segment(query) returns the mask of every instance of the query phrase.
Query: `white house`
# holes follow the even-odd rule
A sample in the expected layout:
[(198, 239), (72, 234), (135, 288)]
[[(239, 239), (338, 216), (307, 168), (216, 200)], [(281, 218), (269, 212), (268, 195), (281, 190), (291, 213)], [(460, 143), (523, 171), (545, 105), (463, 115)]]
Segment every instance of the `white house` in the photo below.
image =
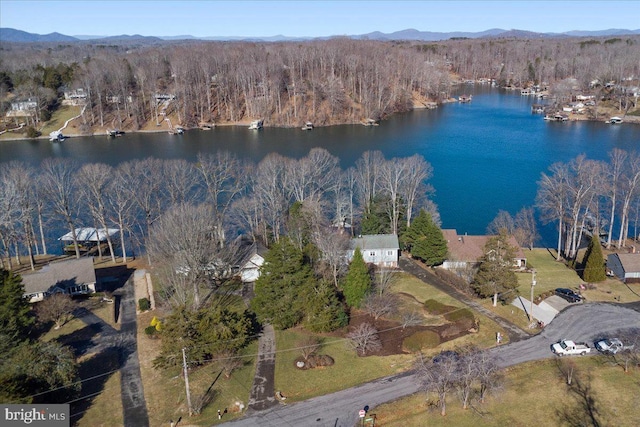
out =
[(84, 258), (68, 260), (50, 263), (37, 272), (29, 274), (23, 274), (22, 279), (24, 287), (24, 296), (30, 303), (41, 301), (49, 295), (57, 293), (65, 293), (71, 295), (80, 295), (96, 293), (96, 276), (92, 257), (84, 257)]
[(350, 241), (350, 248), (347, 253), (348, 262), (352, 261), (356, 247), (360, 249), (365, 262), (381, 267), (397, 267), (400, 249), (397, 235), (393, 234), (379, 234), (375, 235), (365, 235), (355, 238)]
[(248, 283), (255, 282), (260, 276), (260, 269), (264, 263), (264, 259), (261, 255), (256, 252), (243, 264), (241, 265), (240, 272), (240, 277), (243, 283)]

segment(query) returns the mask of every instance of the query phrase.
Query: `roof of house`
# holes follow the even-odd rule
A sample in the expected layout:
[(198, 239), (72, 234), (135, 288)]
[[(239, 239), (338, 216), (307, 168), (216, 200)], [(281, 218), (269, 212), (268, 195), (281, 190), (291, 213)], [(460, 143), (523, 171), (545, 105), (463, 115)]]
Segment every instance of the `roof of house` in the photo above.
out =
[(616, 254), (609, 255), (614, 257), (614, 255), (618, 257), (623, 268), (625, 273), (636, 272), (640, 272), (640, 253), (620, 253)]
[(34, 273), (21, 275), (26, 294), (45, 292), (53, 287), (57, 285), (64, 288), (76, 285), (94, 283), (96, 282), (96, 275), (92, 257), (86, 257), (82, 258), (49, 263), (39, 271)]
[[(442, 229), (444, 239), (446, 240), (449, 254), (449, 260), (453, 261), (476, 262), (484, 255), (484, 248), (488, 240), (495, 236), (487, 235), (458, 235), (456, 229)], [(522, 259), (526, 258), (520, 246), (514, 237), (510, 235), (508, 243), (516, 249), (516, 257)]]
[[(120, 230), (116, 228), (110, 228), (106, 229), (106, 233), (104, 228), (97, 229), (95, 228), (76, 228), (75, 230), (76, 236), (78, 241), (90, 241), (95, 242), (102, 241), (106, 241), (107, 235), (112, 236), (116, 235)], [(57, 239), (63, 241), (73, 241), (72, 233), (70, 232)]]
[(363, 235), (351, 240), (350, 245), (351, 250), (357, 247), (361, 250), (384, 249), (399, 249), (399, 244), (397, 235), (393, 234), (378, 234), (374, 235)]

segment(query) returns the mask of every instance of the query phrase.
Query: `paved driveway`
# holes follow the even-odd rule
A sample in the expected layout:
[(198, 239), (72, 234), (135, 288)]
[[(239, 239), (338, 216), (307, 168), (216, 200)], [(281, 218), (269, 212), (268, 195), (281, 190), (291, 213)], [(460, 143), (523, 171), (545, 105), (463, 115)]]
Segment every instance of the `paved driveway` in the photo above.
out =
[[(242, 419), (227, 424), (231, 426), (244, 427), (316, 426), (329, 427), (353, 427), (358, 420), (358, 411), (366, 405), (373, 407), (414, 393), (420, 390), (412, 373), (409, 372), (378, 380), (335, 393), (292, 404), (277, 406)], [(572, 306), (564, 311), (538, 335), (489, 350), (497, 359), (499, 365), (505, 367), (529, 361), (555, 357), (550, 350), (550, 344), (564, 338), (590, 342), (599, 337), (625, 327), (640, 327), (640, 308), (631, 309), (625, 306), (601, 303), (588, 303)]]

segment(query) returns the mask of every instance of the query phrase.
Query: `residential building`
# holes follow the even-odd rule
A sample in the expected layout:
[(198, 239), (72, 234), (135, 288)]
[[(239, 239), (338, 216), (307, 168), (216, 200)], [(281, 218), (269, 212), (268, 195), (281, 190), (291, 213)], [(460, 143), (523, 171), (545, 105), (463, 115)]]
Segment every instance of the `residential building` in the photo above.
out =
[(398, 267), (398, 262), (400, 250), (397, 234), (378, 234), (376, 235), (363, 235), (353, 239), (350, 242), (350, 248), (347, 253), (348, 260), (352, 261), (356, 247), (359, 248), (366, 263), (373, 264), (380, 267)]
[[(477, 267), (484, 252), (485, 245), (490, 238), (496, 236), (484, 235), (458, 235), (456, 229), (442, 229), (444, 239), (447, 241), (448, 255), (442, 267), (446, 269), (453, 270), (471, 267)], [(522, 269), (526, 268), (526, 258), (520, 246), (514, 237), (510, 236), (508, 242), (510, 246), (516, 248), (516, 255), (514, 259), (514, 268)]]
[(52, 262), (47, 265), (37, 272), (28, 274), (23, 274), (22, 279), (24, 287), (24, 297), (28, 299), (31, 303), (44, 300), (48, 296), (57, 293), (63, 293), (71, 295), (82, 295), (96, 293), (96, 275), (92, 257), (84, 257), (84, 258)]
[(610, 275), (614, 275), (625, 283), (636, 283), (640, 282), (640, 253), (635, 253), (635, 250), (634, 253), (619, 253), (609, 254), (607, 258), (607, 273)]

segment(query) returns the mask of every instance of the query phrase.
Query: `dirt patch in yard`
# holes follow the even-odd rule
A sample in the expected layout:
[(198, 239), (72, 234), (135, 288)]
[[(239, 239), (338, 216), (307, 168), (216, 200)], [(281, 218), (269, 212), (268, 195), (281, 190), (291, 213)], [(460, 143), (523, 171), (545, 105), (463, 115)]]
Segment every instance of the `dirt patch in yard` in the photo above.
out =
[(376, 319), (372, 316), (360, 311), (354, 311), (351, 316), (349, 325), (330, 334), (332, 336), (337, 336), (345, 338), (348, 333), (356, 329), (363, 323), (368, 323), (374, 326), (378, 331), (378, 335), (380, 339), (382, 347), (379, 351), (367, 353), (367, 356), (387, 356), (401, 354), (408, 354), (409, 352), (404, 350), (403, 343), (405, 339), (419, 332), (426, 331), (431, 331), (438, 334), (441, 343), (455, 339), (466, 335), (472, 333), (469, 327), (461, 322), (451, 322), (436, 326), (408, 326), (404, 328), (400, 322), (382, 318)]

